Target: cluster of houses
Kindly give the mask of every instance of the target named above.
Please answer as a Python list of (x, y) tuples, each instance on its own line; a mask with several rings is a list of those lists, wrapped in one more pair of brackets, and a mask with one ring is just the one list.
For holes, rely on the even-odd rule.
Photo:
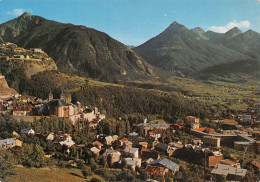
[(50, 59), (47, 55), (42, 49), (38, 48), (32, 48), (29, 50), (19, 47), (15, 44), (13, 43), (7, 42), (5, 43), (1, 43), (0, 46), (0, 51), (8, 52), (9, 55), (0, 56), (6, 60), (7, 61), (17, 61), (21, 60), (34, 61), (42, 61), (45, 59)]
[[(254, 171), (255, 173), (259, 173), (260, 165), (258, 161), (252, 161), (250, 169), (241, 168), (239, 161), (235, 159), (224, 159), (221, 146), (225, 140), (229, 141), (238, 140), (253, 140), (252, 138), (240, 134), (229, 137), (231, 135), (220, 136), (213, 132), (211, 128), (204, 127), (200, 127), (199, 119), (189, 115), (186, 120), (192, 128), (190, 128), (191, 134), (198, 136), (185, 143), (178, 141), (172, 141), (172, 142), (162, 139), (164, 132), (170, 130), (173, 134), (177, 130), (188, 130), (184, 126), (173, 124), (171, 125), (161, 121), (157, 121), (147, 122), (147, 119), (142, 123), (138, 124), (129, 135), (119, 139), (118, 135), (106, 136), (102, 134), (97, 135), (94, 141), (86, 146), (92, 153), (98, 156), (102, 156), (107, 158), (112, 168), (120, 168), (125, 165), (134, 171), (138, 168), (143, 167), (147, 173), (153, 177), (158, 176), (164, 176), (167, 174), (177, 175), (180, 168), (180, 165), (168, 158), (172, 156), (179, 158), (182, 156), (191, 160), (195, 163), (204, 165), (212, 169), (210, 174), (214, 175), (216, 180), (220, 180), (224, 177), (229, 180), (241, 180), (245, 178), (249, 171)], [(69, 134), (56, 134), (46, 132), (35, 134), (53, 142), (58, 149), (64, 149), (69, 155), (72, 146), (83, 147), (78, 145), (74, 142)], [(22, 142), (18, 140), (20, 136), (15, 132), (12, 133), (13, 138), (9, 138), (4, 140), (0, 140), (0, 148), (6, 148), (18, 147), (22, 146)], [(21, 134), (34, 135), (35, 133), (33, 129), (28, 128), (21, 131)], [(145, 137), (141, 136), (140, 131), (144, 132)], [(49, 98), (49, 102), (53, 101), (53, 98)], [(62, 101), (66, 104), (66, 98)], [(59, 111), (63, 115), (65, 111)]]
[(0, 113), (6, 114), (8, 113), (20, 119), (32, 121), (37, 116), (42, 116), (62, 118), (67, 118), (73, 125), (81, 121), (87, 121), (91, 123), (91, 127), (96, 127), (99, 121), (105, 119), (105, 115), (100, 113), (96, 107), (90, 106), (83, 106), (79, 101), (75, 104), (71, 103), (71, 96), (67, 95), (62, 92), (59, 99), (54, 99), (53, 95), (51, 91), (47, 100), (43, 100), (38, 98), (27, 96), (20, 96), (5, 98), (0, 98)]

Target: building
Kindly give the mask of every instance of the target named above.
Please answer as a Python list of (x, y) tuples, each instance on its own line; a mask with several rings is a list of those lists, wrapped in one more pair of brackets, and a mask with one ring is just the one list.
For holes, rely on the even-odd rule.
[(60, 134), (62, 135), (57, 135), (54, 141), (54, 145), (55, 144), (62, 146), (65, 146), (69, 148), (74, 145), (75, 145), (75, 142), (73, 141), (71, 136), (67, 134)]
[(225, 160), (221, 160), (220, 163), (220, 164), (224, 164), (229, 165), (236, 168), (241, 168), (240, 163), (238, 161), (234, 161), (227, 159), (223, 159)]
[[(148, 174), (157, 176), (158, 175), (164, 174), (170, 172), (173, 174), (174, 174), (179, 171), (179, 165), (173, 162), (166, 158), (162, 159), (161, 159), (150, 162), (146, 168), (147, 169), (145, 169)], [(156, 174), (154, 170), (155, 168), (153, 167), (158, 167), (155, 169), (163, 170), (163, 172), (159, 172), (157, 173), (156, 171)]]
[(105, 139), (104, 144), (107, 145), (112, 145), (113, 141), (114, 141), (112, 137), (113, 136), (109, 136), (105, 137)]
[(17, 146), (20, 147), (22, 146), (22, 141), (19, 140), (15, 138), (6, 138), (8, 139), (0, 140), (0, 148), (7, 149), (12, 148)]
[(124, 158), (124, 159), (126, 162), (127, 166), (129, 166), (134, 172), (136, 167), (141, 167), (141, 159), (135, 158)]
[(36, 134), (35, 133), (35, 131), (34, 130), (30, 128), (25, 128), (27, 129), (23, 129), (21, 130), (21, 134), (32, 135)]
[(160, 159), (160, 154), (156, 151), (152, 150), (154, 151), (152, 151), (146, 148), (142, 148), (141, 151), (141, 157), (143, 160), (150, 159), (156, 160)]
[(95, 154), (98, 155), (99, 155), (100, 149), (99, 149), (96, 147), (92, 147), (91, 149), (90, 147), (90, 151)]
[(34, 53), (43, 53), (45, 52), (41, 50), (43, 49), (37, 48), (31, 48), (30, 50)]
[(136, 148), (126, 147), (124, 151), (127, 157), (128, 156), (134, 158), (139, 158), (139, 154), (138, 150), (140, 149)]
[(229, 165), (223, 164), (216, 164), (214, 168), (210, 173), (215, 175), (215, 179), (216, 181), (221, 180), (224, 176), (227, 181), (242, 181), (243, 178), (245, 178), (247, 171), (246, 169), (240, 168), (236, 168)]
[(160, 131), (150, 131), (149, 134), (149, 136), (154, 138), (157, 139), (161, 138), (162, 132)]
[(203, 143), (207, 145), (216, 147), (220, 147), (220, 144), (221, 138), (210, 136), (203, 136)]
[(186, 118), (186, 122), (188, 122), (191, 126), (192, 129), (195, 129), (200, 127), (200, 119), (195, 117), (196, 116), (187, 116)]
[(53, 99), (55, 100), (51, 100), (48, 104), (48, 107), (49, 115), (54, 115), (58, 117), (67, 117), (68, 119), (69, 115), (69, 105), (65, 103), (65, 101), (58, 99)]
[(120, 161), (121, 153), (115, 150), (107, 149), (106, 149), (103, 154), (103, 156), (110, 156), (111, 158), (111, 164), (113, 165), (115, 163)]

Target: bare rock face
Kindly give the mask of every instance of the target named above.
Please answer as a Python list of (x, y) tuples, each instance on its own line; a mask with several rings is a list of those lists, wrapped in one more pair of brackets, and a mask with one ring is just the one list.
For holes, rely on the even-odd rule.
[(4, 76), (1, 74), (0, 75), (0, 97), (3, 98), (10, 97), (16, 95), (18, 95), (18, 93), (13, 89), (9, 87), (6, 81)]

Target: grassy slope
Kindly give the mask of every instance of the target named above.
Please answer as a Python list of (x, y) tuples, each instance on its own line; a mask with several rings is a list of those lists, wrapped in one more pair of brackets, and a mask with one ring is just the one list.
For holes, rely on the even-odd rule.
[[(219, 103), (221, 104), (228, 103), (220, 99), (238, 99), (242, 100), (244, 98), (252, 98), (256, 100), (260, 100), (260, 96), (256, 95), (256, 91), (260, 82), (258, 79), (250, 78), (245, 78), (246, 82), (231, 83), (232, 80), (218, 81), (212, 81), (204, 82), (192, 79), (173, 76), (169, 78), (165, 82), (147, 81), (135, 81), (134, 83), (141, 85), (145, 84), (149, 84), (153, 86), (158, 86), (159, 84), (162, 88), (165, 87), (170, 87), (174, 90), (186, 92), (190, 95), (198, 96), (198, 99), (203, 102), (209, 102), (213, 104)], [(230, 108), (238, 110), (246, 107), (246, 104), (232, 103)], [(205, 97), (212, 97), (212, 100), (209, 100)]]
[(86, 179), (84, 179), (83, 175), (82, 175), (80, 170), (72, 168), (73, 169), (61, 168), (63, 169), (55, 168), (50, 168), (52, 169), (46, 168), (34, 168), (16, 167), (14, 170), (15, 175), (11, 176), (7, 179), (7, 181), (14, 182), (22, 182), (26, 181), (35, 182), (57, 182), (55, 181), (63, 182), (67, 182), (67, 181), (71, 182), (90, 181), (93, 176), (102, 180), (102, 178), (96, 175), (91, 176)]

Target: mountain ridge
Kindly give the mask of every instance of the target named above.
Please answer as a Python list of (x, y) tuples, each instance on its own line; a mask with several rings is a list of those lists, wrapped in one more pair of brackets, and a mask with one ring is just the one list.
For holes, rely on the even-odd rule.
[(89, 77), (105, 81), (116, 81), (122, 79), (127, 79), (147, 77), (154, 75), (154, 68), (133, 51), (123, 44), (112, 38), (108, 35), (95, 29), (84, 26), (69, 24), (65, 24), (43, 18), (39, 16), (32, 15), (28, 13), (25, 13), (17, 18), (9, 21), (0, 25), (0, 37), (6, 41), (13, 42), (22, 47), (28, 48), (31, 47), (37, 47), (41, 48), (53, 58), (60, 70), (79, 74), (83, 76)]
[(248, 56), (219, 44), (203, 39), (196, 33), (196, 29), (190, 30), (184, 26), (176, 22), (174, 22), (162, 32), (156, 36), (152, 38), (143, 44), (133, 49), (139, 54), (146, 60), (153, 65), (175, 73), (180, 72), (187, 76), (192, 75), (197, 72), (205, 68), (220, 64), (236, 61), (242, 59), (250, 59)]

